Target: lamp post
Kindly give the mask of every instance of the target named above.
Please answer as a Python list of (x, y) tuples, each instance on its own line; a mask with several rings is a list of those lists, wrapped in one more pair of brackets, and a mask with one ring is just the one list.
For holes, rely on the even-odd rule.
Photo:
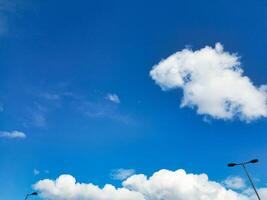
[(245, 173), (249, 180), (255, 192), (258, 199), (259, 200), (261, 200), (256, 188), (252, 180), (251, 176), (250, 176), (246, 167), (247, 164), (254, 164), (259, 162), (259, 160), (257, 159), (253, 159), (253, 160), (245, 162), (239, 163), (229, 163), (228, 166), (229, 167), (241, 166), (244, 169)]
[(25, 200), (27, 200), (29, 196), (37, 196), (39, 194), (37, 192), (33, 192), (28, 194), (27, 194), (25, 198)]

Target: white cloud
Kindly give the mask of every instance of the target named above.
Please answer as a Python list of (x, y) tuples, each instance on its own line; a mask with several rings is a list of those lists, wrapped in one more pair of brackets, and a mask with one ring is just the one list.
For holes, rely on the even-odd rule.
[(109, 94), (106, 96), (106, 100), (107, 99), (112, 102), (115, 103), (120, 103), (120, 100), (117, 94)]
[[(267, 198), (267, 188), (260, 188), (258, 191), (259, 194), (262, 200), (266, 200)], [(257, 199), (254, 194), (253, 192), (254, 199), (256, 200)]]
[(4, 138), (15, 139), (22, 139), (26, 138), (26, 134), (22, 132), (18, 131), (10, 131), (12, 132), (4, 131), (0, 131), (0, 137)]
[[(251, 198), (248, 200), (258, 200), (258, 199), (253, 188), (249, 188), (245, 189), (241, 192), (245, 195), (249, 196)], [(267, 189), (266, 187), (264, 188), (258, 188), (257, 191), (259, 195), (262, 200), (266, 200), (267, 198)]]
[(242, 189), (246, 187), (245, 181), (240, 177), (236, 176), (232, 176), (228, 177), (225, 181), (224, 179), (223, 183), (227, 188), (236, 189)]
[(160, 170), (154, 174), (149, 178), (143, 175), (136, 175), (129, 178), (123, 183), (124, 187), (130, 188), (143, 194), (146, 200), (204, 200), (245, 200), (248, 198), (243, 195), (237, 193), (231, 190), (227, 190), (220, 184), (209, 180), (206, 174), (195, 175), (193, 174), (188, 174), (183, 170), (172, 171), (166, 170)]
[(267, 117), (267, 85), (255, 86), (247, 76), (244, 76), (239, 58), (236, 54), (231, 54), (223, 50), (223, 46), (219, 43), (217, 43), (214, 48), (207, 46), (199, 50), (195, 51), (188, 49), (184, 49), (172, 55), (158, 64), (154, 66), (150, 73), (150, 75), (155, 82), (164, 90), (179, 88), (183, 89), (183, 99), (180, 107), (188, 106), (191, 107), (197, 107), (197, 114), (208, 115), (220, 119), (231, 119), (238, 117), (242, 120), (248, 121), (262, 117)]
[[(249, 194), (239, 193), (225, 188), (222, 184), (209, 180), (207, 174), (189, 174), (182, 170), (173, 171), (167, 170), (161, 170), (148, 177), (142, 174), (129, 176), (129, 178), (122, 182), (122, 187), (117, 188), (112, 185), (108, 184), (101, 188), (98, 186), (91, 183), (80, 183), (76, 182), (75, 178), (70, 175), (62, 175), (55, 180), (44, 179), (38, 182), (32, 187), (40, 192), (41, 197), (45, 199), (56, 200), (254, 200), (255, 198), (253, 193)], [(267, 193), (265, 187), (259, 190), (263, 198)]]
[(114, 200), (144, 200), (141, 194), (137, 192), (131, 191), (125, 188), (120, 188), (116, 189), (113, 185), (107, 184), (102, 188), (99, 187), (90, 183), (89, 184), (83, 183), (77, 183), (74, 177), (70, 175), (62, 175), (55, 180), (44, 179), (40, 181), (34, 185), (34, 189), (35, 189), (41, 192), (41, 196), (45, 199), (60, 200)]
[(34, 175), (39, 175), (40, 173), (41, 172), (37, 169), (34, 169), (33, 172)]
[(130, 176), (133, 176), (131, 175), (135, 174), (135, 170), (133, 169), (125, 169), (122, 168), (118, 169), (112, 170), (111, 174), (111, 178), (112, 178), (116, 180), (124, 180)]

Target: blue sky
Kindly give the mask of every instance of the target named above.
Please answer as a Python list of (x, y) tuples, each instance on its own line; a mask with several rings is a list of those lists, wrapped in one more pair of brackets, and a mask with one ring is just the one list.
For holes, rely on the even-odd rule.
[[(220, 182), (230, 175), (243, 176), (241, 169), (230, 169), (225, 166), (230, 161), (241, 161), (253, 158), (260, 158), (260, 164), (250, 167), (250, 171), (257, 180), (257, 185), (263, 187), (267, 181), (266, 168), (267, 162), (266, 153), (267, 149), (266, 136), (267, 120), (263, 117), (248, 122), (235, 118), (229, 120), (217, 119), (197, 114), (196, 108), (179, 108), (184, 91), (178, 88), (164, 92), (152, 79), (149, 74), (152, 67), (172, 54), (187, 47), (197, 50), (208, 45), (214, 47), (216, 42), (220, 42), (226, 51), (239, 54), (244, 72), (257, 87), (267, 83), (266, 37), (267, 31), (266, 15), (267, 3), (263, 1), (218, 1), (214, 2), (204, 1), (84, 1), (80, 0), (72, 1), (53, 0), (41, 1), (10, 1), (0, 0), (0, 9), (0, 131), (5, 132), (19, 131), (25, 134), (27, 138), (0, 138), (0, 189), (1, 199), (9, 200), (20, 199), (29, 191), (34, 183), (45, 178), (55, 179), (62, 174), (71, 174), (81, 182), (90, 182), (102, 186), (107, 182), (120, 187), (120, 181), (110, 178), (111, 171), (118, 168), (133, 169), (138, 173), (150, 175), (160, 169), (184, 169), (188, 172), (197, 174), (206, 172), (212, 180)], [(34, 168), (41, 172), (36, 176), (33, 172)]]

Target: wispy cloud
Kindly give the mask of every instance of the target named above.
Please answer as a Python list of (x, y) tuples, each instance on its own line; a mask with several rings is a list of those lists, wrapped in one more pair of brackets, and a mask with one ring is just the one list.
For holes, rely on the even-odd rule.
[(129, 116), (120, 112), (117, 106), (118, 105), (113, 104), (103, 101), (82, 101), (80, 106), (80, 110), (85, 113), (88, 117), (93, 118), (106, 118), (110, 119), (127, 124), (129, 124), (133, 122), (133, 119)]
[(35, 176), (40, 174), (40, 171), (38, 169), (34, 169), (33, 172), (33, 173)]
[(37, 103), (35, 102), (34, 104), (30, 105), (29, 104), (27, 108), (24, 112), (25, 117), (23, 119), (23, 123), (25, 127), (39, 127), (41, 128), (46, 126), (47, 124), (47, 116), (50, 110), (48, 109), (46, 105), (41, 105), (43, 104)]
[(53, 115), (58, 110), (63, 108), (62, 105), (64, 105), (64, 109), (69, 109), (68, 111), (77, 110), (82, 116), (86, 116), (89, 118), (109, 119), (126, 124), (131, 124), (135, 122), (130, 115), (123, 113), (120, 109), (119, 105), (120, 99), (118, 95), (113, 93), (108, 94), (100, 92), (96, 92), (92, 91), (91, 95), (84, 95), (68, 89), (62, 86), (63, 87), (57, 88), (48, 89), (32, 88), (28, 89), (28, 94), (30, 94), (32, 99), (31, 104), (27, 104), (22, 111), (23, 118), (21, 120), (24, 126), (28, 128), (31, 127), (38, 127), (42, 128), (47, 126), (49, 122), (49, 117)]
[(22, 132), (18, 131), (10, 131), (12, 132), (4, 131), (0, 131), (0, 137), (4, 138), (13, 139), (24, 139), (26, 138), (26, 134)]
[(124, 180), (129, 177), (133, 175), (134, 173), (135, 175), (135, 170), (133, 169), (129, 169), (119, 168), (121, 169), (116, 169), (112, 170), (110, 176), (112, 179), (119, 180)]
[(231, 176), (229, 177), (222, 182), (227, 188), (234, 189), (244, 189), (246, 186), (244, 179), (240, 177), (236, 176)]
[(50, 173), (49, 170), (44, 170), (36, 169), (36, 167), (33, 171), (33, 173), (35, 176), (45, 173), (45, 174), (49, 174)]
[(44, 127), (46, 124), (46, 118), (45, 114), (39, 111), (37, 112), (33, 112), (32, 115), (32, 122), (35, 126), (40, 127)]
[(116, 94), (107, 94), (106, 99), (114, 103), (120, 103), (120, 100), (118, 95)]
[(47, 120), (49, 113), (51, 113), (57, 109), (61, 107), (62, 102), (63, 102), (65, 97), (73, 97), (71, 92), (65, 92), (59, 91), (61, 92), (55, 92), (47, 91), (45, 92), (36, 92), (37, 94), (34, 93), (37, 98), (35, 100), (34, 104), (30, 105), (28, 110), (29, 120), (28, 120), (31, 125), (38, 127), (45, 127), (47, 124)]
[(149, 74), (155, 82), (164, 90), (179, 88), (183, 89), (183, 99), (180, 107), (194, 107), (197, 109), (197, 113), (203, 115), (208, 115), (214, 118), (221, 119), (231, 119), (238, 118), (242, 120), (249, 121), (257, 119), (261, 117), (267, 117), (267, 85), (255, 86), (248, 76), (244, 76), (239, 58), (236, 54), (232, 54), (224, 50), (221, 44), (217, 43), (214, 48), (207, 46), (199, 50), (194, 51), (190, 49), (184, 49), (170, 56), (153, 67)]

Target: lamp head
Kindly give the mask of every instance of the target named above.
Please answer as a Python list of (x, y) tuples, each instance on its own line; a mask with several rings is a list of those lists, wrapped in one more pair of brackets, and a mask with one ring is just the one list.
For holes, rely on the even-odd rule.
[(237, 165), (236, 163), (230, 163), (226, 166), (231, 167), (233, 167)]
[(260, 161), (258, 159), (254, 159), (249, 162), (251, 163), (256, 163)]

